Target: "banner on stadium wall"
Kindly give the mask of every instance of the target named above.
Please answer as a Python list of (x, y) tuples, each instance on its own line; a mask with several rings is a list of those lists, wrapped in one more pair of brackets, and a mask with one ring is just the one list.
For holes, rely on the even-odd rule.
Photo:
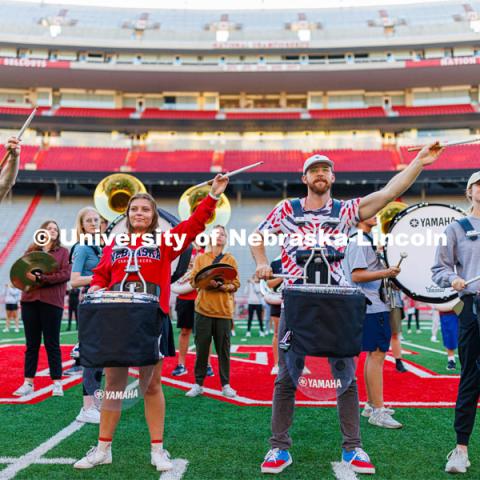
[(413, 61), (415, 60), (409, 60), (405, 62), (405, 68), (441, 67), (464, 66), (480, 64), (480, 57), (469, 56), (471, 57), (458, 57), (437, 59), (425, 60)]
[(30, 68), (48, 68), (63, 69), (67, 69), (71, 67), (71, 61), (53, 61), (38, 59), (30, 59), (24, 58), (20, 59), (16, 58), (0, 58), (0, 65), (7, 66), (19, 67)]

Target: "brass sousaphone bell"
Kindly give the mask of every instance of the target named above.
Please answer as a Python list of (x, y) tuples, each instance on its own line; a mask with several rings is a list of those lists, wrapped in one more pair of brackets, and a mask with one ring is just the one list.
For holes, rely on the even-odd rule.
[(103, 179), (96, 187), (94, 195), (94, 200), (95, 206), (100, 215), (111, 222), (119, 216), (125, 213), (127, 208), (128, 203), (131, 197), (136, 194), (142, 192), (146, 192), (146, 189), (142, 182), (133, 176), (128, 174), (119, 173), (110, 175)]
[[(179, 202), (178, 210), (181, 220), (187, 220), (204, 198), (209, 194), (211, 187), (207, 185), (200, 187), (193, 186), (186, 190), (182, 195)], [(229, 221), (231, 214), (231, 209), (229, 201), (225, 194), (222, 194), (218, 202), (215, 210), (211, 217), (206, 224), (206, 230), (208, 231), (216, 225), (220, 225), (225, 226)]]
[(386, 205), (383, 209), (379, 211), (377, 215), (380, 228), (383, 234), (388, 234), (392, 221), (396, 215), (404, 210), (408, 207), (408, 204), (398, 201), (392, 201)]

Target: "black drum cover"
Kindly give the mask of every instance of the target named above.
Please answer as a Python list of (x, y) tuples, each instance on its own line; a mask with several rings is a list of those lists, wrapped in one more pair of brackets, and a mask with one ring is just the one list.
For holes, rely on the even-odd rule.
[(159, 314), (158, 303), (120, 303), (88, 304), (79, 304), (79, 326), (80, 364), (85, 367), (124, 367), (154, 365), (159, 361), (159, 338), (161, 331), (161, 318)]
[(284, 302), (287, 330), (292, 331), (291, 350), (297, 354), (321, 357), (334, 357), (341, 358), (358, 356), (361, 351), (363, 326), (366, 310), (366, 297), (360, 293), (346, 295), (334, 293), (322, 294), (284, 289)]

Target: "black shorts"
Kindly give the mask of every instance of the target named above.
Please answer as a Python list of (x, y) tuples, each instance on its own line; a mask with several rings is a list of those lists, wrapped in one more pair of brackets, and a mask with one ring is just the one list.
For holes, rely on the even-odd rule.
[(271, 305), (270, 311), (270, 315), (276, 317), (280, 317), (281, 311), (281, 305)]
[(194, 322), (195, 306), (195, 300), (186, 300), (177, 298), (175, 307), (177, 315), (177, 328), (193, 329)]
[(18, 304), (8, 304), (8, 302), (5, 306), (6, 310), (9, 311), (17, 311), (18, 309)]

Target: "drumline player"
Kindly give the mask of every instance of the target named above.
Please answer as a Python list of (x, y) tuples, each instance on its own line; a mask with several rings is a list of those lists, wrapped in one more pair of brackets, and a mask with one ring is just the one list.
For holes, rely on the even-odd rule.
[[(263, 229), (275, 234), (285, 233), (286, 239), (282, 246), (282, 261), (283, 273), (293, 275), (303, 275), (303, 270), (296, 263), (295, 253), (298, 248), (298, 241), (293, 246), (290, 237), (293, 232), (297, 233), (313, 232), (312, 228), (321, 228), (324, 223), (331, 220), (334, 203), (331, 197), (331, 188), (335, 180), (333, 170), (334, 164), (328, 157), (321, 155), (313, 155), (304, 161), (302, 181), (307, 187), (308, 193), (300, 202), (304, 220), (309, 223), (300, 228), (295, 221), (291, 202), (286, 200), (276, 207), (257, 228), (256, 233), (262, 234)], [(340, 201), (338, 216), (339, 224), (334, 228), (324, 229), (325, 233), (349, 235), (350, 231), (360, 220), (371, 218), (391, 201), (399, 196), (411, 186), (424, 167), (434, 162), (442, 150), (439, 141), (423, 148), (414, 159), (404, 170), (393, 177), (384, 188), (364, 197), (346, 201)], [(289, 452), (292, 442), (288, 432), (293, 422), (296, 388), (286, 366), (285, 352), (279, 350), (279, 372), (275, 384), (272, 407), (272, 436), (270, 440), (271, 448), (267, 453), (261, 466), (262, 473), (280, 473), (293, 462)], [(359, 404), (357, 384), (354, 380), (347, 390), (337, 398), (337, 405), (343, 438), (342, 461), (351, 465), (354, 471), (366, 473), (375, 473), (375, 468), (366, 452), (362, 448), (359, 423)], [(252, 245), (251, 250), (257, 266), (256, 274), (259, 278), (268, 279), (273, 275), (266, 255), (264, 242), (259, 245)], [(340, 262), (330, 264), (331, 273), (334, 280), (342, 285), (346, 283)], [(282, 312), (279, 329), (279, 339), (286, 331), (285, 314)]]
[[(93, 270), (98, 264), (100, 260), (102, 250), (100, 246), (93, 244), (81, 244), (77, 243), (71, 248), (72, 268), (70, 281), (72, 288), (81, 288), (83, 292), (87, 291), (93, 278)], [(76, 418), (77, 421), (96, 424), (100, 424), (100, 415), (99, 406), (95, 403), (94, 392), (100, 389), (103, 371), (103, 368), (84, 367), (82, 377), (83, 405), (79, 413)], [(76, 220), (76, 230), (77, 242), (82, 234), (89, 234), (93, 236), (100, 229), (100, 216), (96, 209), (92, 207), (85, 207), (78, 212)]]
[[(170, 230), (171, 235), (184, 235), (183, 247), (176, 249), (177, 245), (167, 244), (166, 240), (154, 251), (141, 250), (137, 256), (142, 275), (147, 283), (148, 292), (159, 296), (158, 316), (161, 322), (160, 349), (160, 360), (153, 366), (140, 367), (139, 383), (145, 387), (144, 392), (145, 417), (149, 429), (151, 444), (151, 463), (160, 471), (170, 470), (173, 466), (167, 451), (163, 449), (163, 442), (165, 411), (165, 401), (161, 384), (162, 360), (163, 356), (175, 356), (172, 328), (168, 315), (170, 294), (171, 262), (184, 251), (197, 235), (201, 233), (215, 210), (219, 197), (224, 191), (228, 183), (228, 177), (218, 174), (214, 180), (209, 194), (197, 207), (188, 220), (182, 222)], [(80, 460), (74, 464), (74, 468), (87, 469), (100, 465), (112, 463), (111, 443), (121, 415), (118, 405), (122, 400), (104, 399), (102, 404), (98, 444), (94, 447)], [(155, 232), (158, 222), (158, 211), (153, 197), (146, 193), (138, 193), (131, 197), (126, 211), (128, 233), (140, 235), (130, 240), (130, 248), (145, 245), (141, 235)], [(94, 292), (102, 288), (117, 289), (125, 274), (125, 261), (111, 246), (105, 246), (100, 263), (95, 269), (89, 292)], [(128, 367), (105, 368), (106, 382), (105, 392), (124, 391), (127, 384), (128, 374)], [(130, 275), (128, 280), (139, 280), (138, 275)]]
[(21, 141), (16, 137), (12, 136), (7, 141), (5, 148), (10, 154), (6, 162), (1, 169), (0, 176), (0, 202), (4, 199), (15, 183), (18, 172), (20, 160), (20, 152), (21, 148), (20, 145)]
[(363, 241), (369, 245), (359, 243), (357, 232), (350, 236), (343, 263), (343, 268), (349, 283), (360, 287), (368, 300), (363, 328), (362, 349), (366, 354), (364, 369), (364, 378), (367, 394), (367, 401), (361, 416), (367, 417), (369, 423), (376, 426), (389, 429), (401, 428), (402, 424), (392, 417), (395, 412), (391, 409), (385, 407), (383, 395), (383, 372), (386, 353), (389, 349), (391, 337), (390, 314), (390, 306), (383, 280), (397, 277), (400, 272), (400, 268), (393, 266), (386, 268), (379, 256), (370, 233), (372, 229), (377, 223), (377, 217), (373, 217), (359, 222), (357, 228), (363, 232)]
[(68, 250), (61, 245), (59, 225), (53, 220), (47, 220), (40, 225), (40, 230), (46, 230), (51, 238), (48, 244), (42, 247), (34, 243), (29, 246), (26, 253), (42, 251), (51, 255), (57, 261), (58, 269), (52, 273), (35, 273), (27, 272), (26, 276), (30, 280), (37, 283), (38, 287), (27, 292), (23, 292), (21, 298), (22, 318), (26, 341), (25, 364), (25, 377), (23, 385), (16, 390), (12, 395), (23, 396), (33, 393), (34, 389), (34, 379), (37, 369), (39, 352), (42, 339), (42, 334), (47, 355), (51, 378), (53, 382), (52, 396), (64, 396), (61, 380), (62, 376), (62, 363), (60, 345), (60, 332), (67, 286), (67, 282), (70, 278), (70, 267)]
[[(453, 222), (446, 227), (445, 234), (447, 239), (446, 244), (437, 246), (434, 264), (431, 269), (433, 282), (444, 288), (451, 287), (458, 292), (460, 297), (464, 304), (462, 311), (459, 317), (459, 330), (458, 349), (461, 366), (461, 374), (455, 410), (455, 420), (454, 425), (457, 443), (455, 448), (448, 454), (445, 471), (451, 473), (465, 473), (470, 466), (470, 461), (468, 457), (468, 447), (475, 420), (480, 393), (480, 338), (478, 308), (480, 281), (475, 281), (466, 286), (466, 282), (480, 275), (480, 233), (475, 235), (480, 229), (480, 171), (476, 171), (468, 180), (466, 190), (466, 196), (471, 205), (471, 209), (468, 216)], [(469, 230), (474, 234), (468, 236)]]
[(203, 385), (207, 370), (207, 365), (212, 339), (218, 356), (219, 374), (222, 387), (222, 393), (225, 397), (232, 398), (236, 396), (236, 392), (230, 385), (230, 355), (232, 320), (234, 312), (234, 294), (240, 286), (238, 275), (238, 265), (233, 255), (224, 251), (227, 241), (227, 235), (224, 225), (215, 225), (212, 230), (212, 238), (216, 239), (215, 244), (209, 245), (204, 253), (197, 256), (190, 276), (190, 281), (193, 287), (196, 274), (204, 268), (217, 263), (225, 263), (236, 269), (237, 275), (231, 283), (224, 283), (211, 280), (209, 285), (204, 288), (198, 288), (198, 295), (195, 301), (195, 321), (194, 325), (196, 353), (195, 366), (195, 385), (186, 393), (186, 397), (195, 397), (203, 394)]

